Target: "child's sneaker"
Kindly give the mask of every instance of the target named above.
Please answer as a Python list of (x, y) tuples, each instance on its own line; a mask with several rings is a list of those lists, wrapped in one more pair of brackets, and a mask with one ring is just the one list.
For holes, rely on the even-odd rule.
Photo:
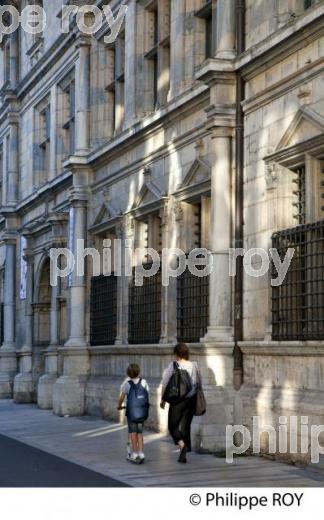
[(139, 464), (143, 464), (145, 461), (145, 456), (143, 452), (141, 452), (138, 454)]
[(127, 460), (132, 463), (137, 464), (141, 463), (139, 462), (139, 458), (138, 454), (134, 453), (130, 454), (127, 455)]

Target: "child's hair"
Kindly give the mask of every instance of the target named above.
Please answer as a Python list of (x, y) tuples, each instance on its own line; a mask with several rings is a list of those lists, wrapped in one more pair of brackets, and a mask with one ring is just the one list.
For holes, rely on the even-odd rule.
[(127, 376), (131, 379), (137, 378), (139, 376), (140, 372), (140, 367), (136, 364), (130, 364), (127, 369)]
[(178, 358), (186, 360), (189, 360), (190, 354), (188, 346), (184, 343), (178, 343), (174, 348), (174, 353)]

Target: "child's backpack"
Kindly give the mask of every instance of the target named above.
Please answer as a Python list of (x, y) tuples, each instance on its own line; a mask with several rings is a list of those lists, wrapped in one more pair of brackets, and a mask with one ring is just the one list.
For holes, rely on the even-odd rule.
[(133, 381), (129, 381), (130, 389), (127, 397), (126, 416), (130, 422), (140, 423), (145, 421), (149, 415), (149, 398), (148, 391), (142, 386), (141, 382), (141, 378), (140, 380), (136, 385)]
[(174, 371), (167, 385), (162, 399), (170, 404), (176, 404), (180, 402), (185, 399), (188, 394), (192, 389), (192, 382), (188, 372), (185, 370), (180, 368), (178, 364), (174, 361)]

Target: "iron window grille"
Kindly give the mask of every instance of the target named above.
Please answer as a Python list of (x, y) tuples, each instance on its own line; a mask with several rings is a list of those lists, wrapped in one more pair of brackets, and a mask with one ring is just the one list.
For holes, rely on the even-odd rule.
[[(161, 328), (161, 269), (153, 276), (144, 278), (142, 286), (136, 285), (136, 268), (134, 267), (130, 286), (129, 303), (129, 344), (156, 344), (160, 342)], [(152, 269), (153, 262), (149, 262), (143, 265), (144, 269)]]
[(188, 268), (177, 278), (177, 333), (178, 341), (183, 342), (192, 343), (199, 342), (202, 337), (206, 334), (209, 321), (209, 276), (199, 277), (191, 273)]
[(305, 224), (306, 220), (306, 176), (305, 165), (293, 172), (295, 176), (294, 180), (295, 188), (294, 193), (296, 201), (293, 205), (296, 212), (293, 217), (297, 220), (298, 224)]
[(117, 334), (117, 277), (112, 274), (109, 276), (100, 276), (92, 277), (91, 282), (90, 313), (90, 343), (92, 346), (107, 345), (114, 345)]
[[(272, 289), (272, 336), (274, 340), (322, 340), (324, 336), (324, 220), (313, 223), (302, 225), (295, 228), (285, 230), (275, 233), (272, 238), (273, 247), (277, 249), (282, 260), (285, 256), (288, 248), (293, 248), (295, 252), (286, 277), (282, 285)], [(276, 278), (276, 271), (273, 266), (273, 277)]]

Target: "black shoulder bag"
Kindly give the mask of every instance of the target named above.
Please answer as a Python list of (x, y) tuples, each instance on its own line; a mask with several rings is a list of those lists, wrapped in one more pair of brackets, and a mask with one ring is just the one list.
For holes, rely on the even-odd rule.
[(191, 379), (188, 372), (180, 368), (175, 361), (173, 364), (174, 371), (167, 385), (163, 395), (162, 400), (171, 404), (176, 404), (182, 401), (192, 389), (192, 384)]

